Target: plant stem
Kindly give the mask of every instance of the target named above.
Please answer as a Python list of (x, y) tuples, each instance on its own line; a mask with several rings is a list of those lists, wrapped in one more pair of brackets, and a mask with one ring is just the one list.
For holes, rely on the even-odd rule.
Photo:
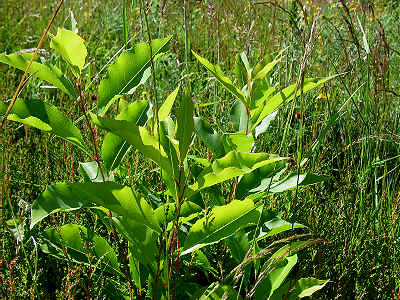
[[(150, 59), (152, 75), (153, 94), (154, 120), (154, 121), (157, 125), (157, 132), (159, 132), (158, 106), (156, 83), (156, 79), (154, 63), (153, 58), (152, 47), (151, 42), (152, 44), (152, 39), (148, 21), (147, 17), (147, 13), (144, 5), (143, 0), (140, 1), (141, 7), (141, 11), (143, 14), (143, 19), (145, 23), (148, 39), (149, 48), (150, 54)], [(153, 125), (153, 133), (154, 131), (154, 123)]]
[(303, 86), (304, 74), (307, 61), (307, 60), (311, 53), (313, 39), (314, 33), (321, 10), (319, 10), (317, 16), (314, 20), (311, 28), (309, 40), (305, 48), (304, 54), (302, 58), (299, 74), (294, 93), (293, 104), (290, 111), (289, 116), (287, 120), (280, 147), (280, 151), (285, 144), (287, 134), (290, 122), (291, 122), (296, 99), (299, 91), (299, 86), (301, 89), (300, 91), (302, 95), (303, 90)]
[(100, 163), (97, 147), (96, 137), (95, 132), (88, 117), (87, 112), (86, 112), (83, 98), (81, 90), (81, 86), (80, 82), (77, 82), (77, 86), (79, 94), (80, 101), (80, 105), (79, 106), (81, 110), (85, 117), (85, 119), (91, 135), (92, 142), (94, 149), (94, 154), (93, 158), (96, 162), (102, 178), (103, 182), (105, 181), (105, 177), (101, 166)]
[(187, 74), (189, 71), (188, 62), (188, 58), (189, 48), (188, 50), (189, 44), (188, 28), (187, 11), (187, 1), (185, 0), (183, 2), (183, 11), (184, 25), (185, 43), (185, 65)]
[(162, 232), (162, 233), (159, 250), (157, 257), (157, 269), (155, 278), (154, 282), (153, 291), (153, 300), (157, 299), (156, 298), (157, 293), (157, 289), (158, 285), (157, 285), (159, 278), (160, 272), (160, 268), (161, 256), (163, 247), (164, 237), (164, 232)]
[(28, 71), (32, 64), (48, 33), (52, 24), (53, 24), (54, 20), (60, 9), (64, 1), (65, 0), (60, 0), (56, 9), (54, 12), (52, 17), (49, 23), (38, 44), (28, 64), (16, 90), (10, 103), (3, 117), (3, 119), (0, 126), (0, 134), (7, 119), (8, 115), (12, 109), (18, 96), (20, 93), (24, 85), (25, 79), (27, 75)]

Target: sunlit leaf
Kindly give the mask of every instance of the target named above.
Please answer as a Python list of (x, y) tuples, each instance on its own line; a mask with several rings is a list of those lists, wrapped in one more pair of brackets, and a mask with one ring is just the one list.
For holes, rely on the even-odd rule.
[(148, 267), (150, 271), (155, 272), (156, 268), (157, 261), (156, 261), (158, 250), (157, 244), (157, 240), (158, 234), (147, 226), (140, 222), (137, 222), (131, 218), (124, 216), (114, 217), (113, 220), (116, 225), (118, 232), (122, 233), (128, 240), (131, 244), (130, 251), (134, 258), (144, 265)]
[(313, 293), (323, 288), (329, 281), (330, 280), (320, 280), (313, 278), (303, 278), (299, 279), (295, 287), (295, 290), (290, 294), (295, 294), (300, 293), (296, 296), (300, 298), (307, 297), (311, 296)]
[(95, 205), (104, 207), (119, 215), (129, 218), (137, 222), (140, 222), (158, 232), (160, 231), (158, 223), (154, 217), (153, 211), (150, 205), (146, 202), (144, 198), (132, 189), (112, 182), (103, 182), (101, 183), (59, 183), (48, 186), (33, 203), (31, 211), (31, 228), (40, 221), (49, 215), (56, 212), (63, 211), (75, 211), (84, 207), (90, 207)]
[(214, 282), (201, 294), (197, 296), (197, 295), (192, 299), (207, 300), (239, 300), (243, 299), (239, 293), (230, 286), (226, 285), (222, 285), (217, 288), (215, 288), (218, 283)]
[[(278, 108), (281, 104), (289, 102), (295, 98), (295, 94), (297, 83), (290, 86), (277, 93), (273, 97), (269, 98), (260, 114), (256, 120), (253, 119), (254, 122), (252, 126), (252, 130), (256, 126), (267, 116)], [(297, 92), (297, 96), (321, 85), (335, 77), (334, 75), (330, 77), (322, 78), (308, 78), (304, 79), (303, 85), (298, 87)]]
[(232, 151), (223, 157), (214, 161), (210, 167), (204, 169), (196, 179), (196, 182), (190, 186), (193, 190), (199, 190), (214, 185), (232, 178), (252, 172), (252, 171), (267, 165), (276, 164), (285, 159), (287, 159), (270, 154), (264, 153), (247, 153)]
[(235, 72), (237, 80), (237, 85), (240, 87), (242, 87), (246, 85), (247, 83), (248, 76), (246, 68), (241, 58), (240, 54), (237, 54), (235, 58)]
[(243, 92), (238, 89), (232, 82), (230, 78), (226, 77), (219, 66), (211, 64), (208, 60), (200, 56), (193, 51), (192, 52), (193, 54), (200, 63), (207, 68), (207, 70), (211, 72), (220, 83), (231, 93), (239, 100), (243, 103), (247, 103), (247, 101), (246, 97)]
[[(73, 84), (63, 74), (57, 67), (47, 64), (42, 64), (38, 62), (33, 61), (28, 71), (29, 74), (33, 74), (40, 79), (45, 81), (53, 85), (74, 98), (77, 98), (78, 94)], [(27, 68), (31, 55), (26, 55), (19, 53), (13, 53), (15, 54), (6, 55), (4, 54), (0, 55), (0, 62), (11, 66), (23, 71)]]
[(273, 61), (267, 56), (256, 65), (253, 70), (252, 74), (252, 78), (253, 80), (262, 79), (266, 77), (266, 76), (275, 66), (277, 64), (281, 61), (283, 52), (287, 50), (287, 48), (286, 48), (282, 50), (278, 53), (278, 54)]
[(95, 115), (91, 113), (92, 119), (96, 125), (108, 131), (125, 139), (126, 142), (141, 152), (147, 157), (155, 162), (163, 169), (169, 174), (172, 174), (172, 169), (166, 153), (161, 145), (159, 145), (158, 141), (155, 137), (151, 135), (145, 127), (138, 126), (134, 123), (121, 120), (115, 120), (103, 118)]
[(89, 264), (89, 260), (88, 257), (90, 257), (90, 262), (93, 266), (99, 263), (105, 264), (108, 271), (117, 274), (121, 274), (118, 264), (117, 256), (112, 248), (105, 239), (94, 233), (85, 227), (80, 225), (72, 224), (69, 224), (58, 227), (60, 228), (51, 228), (44, 231), (41, 235), (41, 248), (44, 252), (59, 258), (68, 259), (65, 255), (63, 248), (65, 249), (69, 258), (77, 262), (82, 263)]
[(169, 94), (167, 98), (160, 108), (159, 107), (158, 116), (159, 120), (162, 121), (166, 119), (170, 113), (180, 88), (180, 85), (178, 85), (176, 89), (170, 94)]
[(204, 217), (198, 220), (191, 228), (188, 235), (185, 240), (182, 255), (190, 253), (195, 250), (210, 244), (213, 244), (230, 236), (240, 229), (256, 224), (259, 219), (260, 213), (251, 200), (246, 200), (242, 201), (234, 200), (225, 206), (215, 206), (211, 211), (211, 212)]
[(230, 112), (232, 125), (236, 132), (237, 131), (246, 131), (246, 130), (251, 128), (252, 122), (251, 124), (251, 119), (248, 118), (246, 110), (246, 106), (241, 102), (237, 101), (233, 106)]
[[(72, 121), (67, 118), (53, 105), (35, 99), (27, 100), (17, 99), (8, 116), (8, 119), (14, 121), (51, 133), (68, 141), (80, 148), (82, 150), (87, 151), (85, 145), (82, 135), (78, 128), (73, 125)], [(7, 103), (0, 103), (0, 116), (4, 115), (8, 107)]]
[(252, 135), (246, 135), (246, 134), (242, 132), (238, 132), (236, 133), (232, 133), (226, 134), (222, 137), (224, 137), (223, 141), (223, 145), (227, 153), (231, 151), (246, 152), (250, 152), (254, 144), (254, 140)]
[(223, 137), (214, 131), (211, 127), (209, 123), (200, 118), (194, 117), (194, 130), (196, 134), (205, 144), (209, 148), (216, 158), (222, 158), (226, 153), (223, 144)]
[(306, 226), (298, 223), (291, 223), (284, 220), (278, 216), (268, 221), (261, 225), (260, 232), (257, 237), (257, 240), (259, 240), (284, 232), (295, 229), (302, 228), (307, 228)]
[(287, 282), (278, 289), (271, 295), (270, 299), (273, 300), (282, 300), (280, 299), (295, 300), (300, 298), (309, 297), (315, 292), (323, 288), (330, 280), (320, 280), (313, 278), (300, 278), (296, 283), (291, 285)]
[[(176, 204), (174, 203), (168, 203), (162, 205), (156, 209), (155, 208), (154, 214), (160, 225), (166, 224), (174, 220), (174, 219), (176, 215)], [(201, 211), (202, 210), (200, 206), (190, 201), (185, 201), (182, 205), (180, 211), (180, 217), (187, 217), (191, 215)]]
[[(129, 151), (131, 145), (126, 142), (124, 138), (119, 136), (112, 133), (108, 133), (105, 137), (102, 146), (101, 152), (103, 160), (105, 165), (108, 170), (113, 170), (118, 167), (121, 162), (125, 156)], [(123, 120), (128, 121), (134, 123), (138, 125), (144, 125), (144, 123), (147, 118), (146, 112), (148, 108), (148, 101), (136, 101), (129, 105), (124, 109), (121, 112), (116, 118), (116, 120)]]
[(59, 28), (56, 36), (51, 39), (50, 46), (51, 48), (56, 50), (73, 68), (79, 74), (83, 69), (85, 62), (87, 54), (87, 50), (83, 39), (77, 34), (72, 31), (60, 28)]
[(269, 191), (273, 193), (277, 193), (285, 191), (296, 187), (297, 185), (302, 186), (312, 185), (318, 183), (325, 181), (328, 178), (325, 176), (320, 176), (312, 174), (307, 173), (303, 174), (299, 174), (293, 173), (288, 175), (283, 179), (271, 185)]
[(256, 138), (261, 134), (265, 132), (266, 132), (269, 127), (270, 123), (274, 120), (277, 115), (277, 111), (275, 111), (264, 118), (260, 124), (256, 127), (255, 128), (255, 138)]
[[(296, 253), (295, 255), (291, 256), (285, 258), (284, 262), (279, 266), (272, 270), (272, 272), (260, 282), (255, 291), (254, 298), (256, 300), (261, 300), (268, 299), (274, 292), (276, 290), (281, 286), (297, 262), (298, 258)], [(268, 263), (265, 267), (267, 268), (270, 267)]]
[(134, 87), (139, 84), (145, 71), (150, 65), (150, 51), (153, 56), (153, 58), (161, 52), (166, 52), (168, 43), (172, 37), (168, 37), (163, 39), (158, 39), (152, 40), (151, 47), (151, 52), (148, 43), (142, 43), (138, 44), (131, 49), (124, 51), (109, 68), (106, 77), (101, 82), (98, 89), (98, 105), (99, 113), (102, 114), (104, 109), (109, 101), (116, 95), (127, 93)]
[[(79, 162), (79, 168), (78, 170), (86, 182), (97, 182), (110, 181), (114, 181), (114, 176), (112, 172), (107, 172), (107, 169), (103, 166), (105, 165), (101, 165), (102, 171), (102, 173), (101, 172), (98, 166), (98, 163), (94, 161), (90, 161), (92, 162)], [(103, 181), (102, 174), (103, 172), (104, 177)]]
[(176, 135), (175, 133), (176, 138), (179, 142), (179, 156), (181, 163), (185, 158), (187, 153), (190, 145), (192, 141), (193, 130), (194, 126), (193, 115), (194, 107), (189, 90), (185, 90), (183, 97), (176, 114), (177, 123), (176, 130)]

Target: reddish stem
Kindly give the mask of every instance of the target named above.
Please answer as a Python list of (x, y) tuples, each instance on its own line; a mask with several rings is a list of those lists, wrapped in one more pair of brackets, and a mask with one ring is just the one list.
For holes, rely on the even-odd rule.
[(81, 90), (81, 86), (79, 82), (78, 81), (77, 85), (80, 101), (80, 105), (79, 105), (81, 110), (84, 115), (86, 122), (87, 126), (89, 129), (91, 135), (93, 147), (94, 147), (94, 154), (93, 158), (96, 162), (98, 166), (98, 168), (102, 177), (103, 181), (105, 181), (105, 178), (100, 164), (96, 140), (96, 134), (93, 128), (92, 127), (86, 111), (85, 108), (84, 102)]

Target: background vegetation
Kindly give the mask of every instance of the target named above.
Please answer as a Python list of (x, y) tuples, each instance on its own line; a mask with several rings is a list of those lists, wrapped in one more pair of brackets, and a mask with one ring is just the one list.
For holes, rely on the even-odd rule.
[[(152, 1), (149, 19), (153, 39), (173, 33), (169, 54), (160, 60), (156, 70), (159, 98), (164, 99), (183, 78), (192, 77), (193, 98), (198, 114), (222, 131), (229, 130), (227, 119), (234, 100), (197, 62), (190, 53), (191, 49), (215, 63), (219, 63), (230, 76), (234, 73), (235, 54), (245, 50), (252, 64), (267, 54), (289, 47), (274, 76), (283, 87), (296, 82), (314, 18), (318, 16), (310, 55), (305, 68), (306, 77), (341, 75), (314, 92), (303, 95), (281, 110), (268, 131), (258, 142), (266, 152), (292, 157), (294, 164), (307, 157), (307, 171), (328, 176), (329, 180), (310, 188), (271, 196), (268, 203), (275, 210), (282, 211), (286, 218), (307, 225), (320, 242), (300, 253), (300, 262), (293, 277), (311, 276), (332, 281), (315, 297), (325, 299), (400, 299), (400, 231), (398, 202), (400, 197), (399, 108), (400, 8), (397, 1), (248, 1), (236, 0), (214, 1), (169, 1)], [(0, 227), (0, 295), (14, 300), (33, 296), (32, 280), (36, 281), (39, 299), (86, 298), (87, 267), (59, 261), (40, 252), (32, 241), (16, 235), (15, 226), (9, 222), (13, 213), (21, 218), (25, 236), (35, 235), (36, 228), (29, 230), (29, 205), (47, 185), (54, 182), (79, 180), (78, 161), (88, 161), (67, 143), (33, 129), (8, 122), (0, 137)], [(95, 75), (124, 43), (122, 1), (71, 0), (65, 2), (50, 32), (55, 36), (57, 27), (71, 28), (71, 11), (78, 24), (79, 33), (85, 40), (89, 52), (88, 69)], [(35, 47), (55, 8), (56, 1), (1, 0), (0, 5), (0, 51), (8, 53)], [(33, 77), (22, 93), (24, 98), (40, 98), (63, 108), (63, 112), (72, 118), (80, 116), (78, 106), (59, 91), (43, 88), (43, 82)], [(157, 177), (153, 176), (152, 165), (133, 151), (126, 159), (127, 173), (120, 177), (124, 184), (134, 185), (138, 178), (157, 190)], [(126, 1), (131, 45), (146, 39), (136, 0)], [(3, 100), (12, 98), (22, 73), (1, 63), (0, 68), (0, 94)], [(73, 222), (93, 226), (93, 215), (58, 215), (40, 226)], [(92, 295), (103, 295), (105, 272), (94, 273)], [(147, 99), (152, 91), (150, 83), (137, 90), (132, 99)], [(110, 236), (109, 240), (122, 259), (126, 250), (123, 242)], [(27, 264), (37, 264), (39, 272), (34, 280), (27, 274)], [(200, 145), (196, 149), (207, 158), (206, 149)], [(49, 38), (42, 47), (49, 50)]]

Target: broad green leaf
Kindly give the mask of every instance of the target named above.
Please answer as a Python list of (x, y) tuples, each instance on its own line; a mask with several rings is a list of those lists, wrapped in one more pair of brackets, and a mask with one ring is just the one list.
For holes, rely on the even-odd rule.
[(174, 139), (175, 128), (175, 124), (173, 120), (169, 116), (164, 120), (160, 122), (158, 127), (157, 125), (155, 136), (160, 144), (166, 153), (171, 167), (171, 171), (162, 172), (162, 176), (168, 186), (168, 190), (175, 199), (177, 199), (177, 195), (175, 180), (179, 180), (179, 146), (179, 142)]
[(236, 232), (232, 235), (233, 236), (228, 237), (225, 241), (233, 258), (234, 258), (237, 263), (241, 263), (245, 257), (250, 247), (250, 245), (246, 234), (244, 230), (240, 230)]
[(222, 158), (215, 160), (210, 167), (204, 169), (196, 179), (196, 182), (189, 187), (196, 191), (220, 183), (232, 178), (249, 173), (264, 166), (270, 165), (274, 165), (285, 159), (287, 159), (270, 154), (264, 153), (247, 153), (231, 151)]
[(72, 67), (75, 72), (79, 75), (84, 67), (87, 54), (87, 50), (83, 39), (77, 34), (72, 31), (60, 28), (58, 28), (57, 36), (53, 37), (50, 43), (50, 47), (58, 52)]
[[(270, 98), (266, 103), (264, 107), (257, 120), (255, 120), (252, 126), (252, 130), (267, 116), (277, 109), (281, 104), (286, 103), (294, 99), (295, 97), (294, 92), (295, 94), (297, 84), (293, 84), (279, 92)], [(330, 77), (322, 78), (308, 78), (304, 79), (303, 85), (298, 87), (297, 96), (321, 85), (335, 77), (334, 75)]]
[[(238, 264), (242, 263), (247, 255), (250, 248), (249, 239), (248, 241), (248, 236), (245, 231), (241, 229), (233, 234), (233, 235), (224, 240), (224, 241), (228, 248), (233, 258), (236, 262)], [(242, 271), (242, 278), (244, 286), (248, 286), (250, 277), (251, 276), (252, 264), (247, 264)], [(254, 265), (255, 264), (259, 265), (258, 259), (254, 261)], [(258, 253), (258, 244), (255, 244), (256, 250)], [(257, 271), (257, 267), (255, 265), (256, 269)]]
[(278, 53), (278, 54), (273, 61), (267, 56), (256, 65), (252, 72), (252, 78), (253, 80), (262, 79), (266, 77), (266, 76), (275, 66), (277, 64), (281, 61), (282, 57), (282, 53), (288, 49), (286, 48), (282, 50)]
[(90, 262), (92, 266), (101, 263), (107, 265), (107, 270), (115, 274), (121, 274), (118, 264), (117, 257), (112, 247), (108, 244), (106, 240), (85, 227), (80, 225), (72, 224), (68, 224), (59, 227), (58, 229), (52, 228), (45, 230), (41, 235), (41, 248), (44, 252), (59, 258), (66, 259), (63, 249), (64, 246), (69, 257), (69, 258), (77, 262), (82, 263), (89, 264), (88, 256), (90, 258)]
[(85, 182), (97, 182), (110, 181), (114, 181), (114, 176), (112, 172), (107, 172), (107, 170), (102, 164), (101, 166), (103, 173), (104, 177), (105, 177), (103, 181), (103, 179), (100, 170), (99, 170), (97, 162), (93, 161), (89, 162), (79, 162), (79, 168), (78, 170), (82, 177), (84, 178)]
[(194, 119), (194, 130), (196, 134), (204, 143), (211, 151), (214, 154), (216, 158), (221, 158), (226, 154), (225, 150), (223, 146), (223, 137), (214, 131), (211, 127), (209, 123), (200, 118), (196, 117)]
[(136, 222), (131, 218), (123, 216), (119, 217), (113, 217), (113, 220), (119, 232), (125, 235), (125, 236), (131, 244), (130, 251), (134, 258), (144, 265), (148, 267), (150, 272), (156, 272), (157, 264), (157, 256), (158, 252), (157, 241), (158, 234), (147, 226), (140, 222)]
[(265, 78), (268, 73), (274, 68), (274, 66), (280, 62), (281, 58), (278, 59), (264, 66), (264, 68), (258, 72), (254, 78), (254, 80), (261, 79)]
[(203, 270), (206, 276), (208, 277), (208, 272), (211, 272), (215, 277), (218, 273), (211, 265), (206, 255), (200, 250), (196, 250), (193, 254), (193, 265), (198, 267)]
[[(176, 215), (176, 204), (174, 203), (166, 203), (168, 204), (164, 204), (156, 209), (155, 208), (154, 214), (160, 225), (169, 223), (169, 222), (173, 221)], [(202, 210), (200, 206), (190, 201), (186, 201), (182, 204), (180, 212), (180, 217), (187, 217), (191, 215), (199, 212)]]
[[(297, 254), (285, 258), (284, 262), (278, 267), (273, 270), (267, 277), (263, 279), (257, 287), (255, 291), (254, 298), (256, 300), (260, 300), (269, 299), (276, 289), (277, 289), (281, 286), (297, 262)], [(267, 268), (271, 266), (267, 263), (265, 267)]]
[(239, 293), (230, 286), (226, 285), (219, 286), (218, 288), (214, 290), (215, 286), (216, 286), (217, 282), (213, 282), (201, 295), (192, 298), (192, 299), (207, 300), (239, 300), (243, 299)]
[(283, 285), (278, 289), (273, 294), (270, 299), (273, 300), (279, 300), (284, 299), (291, 300), (295, 300), (300, 298), (309, 297), (315, 292), (323, 288), (330, 280), (320, 280), (313, 278), (300, 278), (293, 287), (289, 282)]
[[(189, 158), (203, 167), (210, 167), (212, 163), (208, 159), (204, 158), (197, 157), (192, 155), (189, 155), (188, 158)], [(197, 175), (201, 174), (199, 173), (195, 174)], [(193, 172), (192, 174), (194, 174)]]
[(233, 84), (230, 78), (226, 77), (219, 66), (211, 64), (208, 60), (200, 56), (193, 51), (192, 52), (193, 54), (196, 58), (203, 66), (207, 68), (208, 71), (212, 73), (219, 82), (231, 93), (239, 100), (246, 105), (247, 101), (245, 94), (234, 85)]
[(144, 224), (150, 228), (158, 232), (160, 231), (157, 221), (154, 216), (151, 206), (147, 203), (143, 197), (130, 188), (111, 182), (105, 182), (101, 183), (59, 183), (48, 186), (39, 196), (34, 202), (31, 209), (31, 228), (44, 218), (53, 213), (61, 211), (74, 211), (84, 207), (90, 207), (94, 205), (102, 206), (110, 210), (114, 213)]
[(233, 106), (230, 112), (232, 125), (235, 131), (245, 131), (250, 128), (251, 128), (251, 119), (248, 119), (248, 118), (245, 105), (239, 101), (237, 101)]
[[(95, 124), (104, 129), (125, 139), (125, 141), (143, 154), (148, 158), (154, 161), (163, 170), (162, 175), (163, 178), (166, 182), (169, 190), (174, 197), (176, 196), (175, 185), (174, 179), (176, 178), (170, 157), (171, 151), (176, 151), (169, 148), (164, 149), (165, 144), (161, 134), (160, 139), (161, 144), (156, 136), (151, 135), (145, 127), (138, 126), (133, 123), (121, 120), (113, 120), (104, 118), (91, 114), (93, 120)], [(160, 128), (164, 127), (162, 120)]]
[(191, 228), (185, 240), (182, 255), (190, 253), (195, 250), (210, 244), (216, 243), (221, 240), (226, 239), (240, 229), (253, 225), (257, 223), (260, 215), (259, 211), (251, 200), (246, 200), (242, 201), (234, 200), (225, 206), (215, 206), (208, 215), (198, 220)]
[(240, 178), (237, 189), (237, 199), (242, 199), (252, 194), (257, 193), (263, 192), (270, 189), (271, 183), (275, 177), (279, 177), (281, 173), (285, 170), (287, 166), (286, 162), (282, 160), (274, 164), (268, 165), (260, 168), (250, 173), (244, 175)]
[(161, 52), (165, 52), (171, 37), (168, 37), (163, 39), (158, 39), (152, 40), (151, 47), (151, 52), (148, 43), (141, 43), (128, 50), (124, 51), (116, 60), (114, 64), (109, 67), (107, 75), (101, 82), (98, 89), (98, 105), (99, 113), (102, 114), (104, 109), (109, 101), (115, 96), (117, 95), (126, 93), (139, 84), (143, 76), (144, 71), (150, 66), (150, 51), (153, 56), (153, 58)]
[(298, 175), (295, 173), (293, 173), (288, 175), (283, 179), (278, 182), (272, 184), (269, 190), (270, 192), (275, 193), (279, 193), (296, 187), (297, 185), (302, 186), (312, 185), (318, 183), (325, 181), (327, 177), (307, 173)]
[(254, 140), (252, 135), (247, 135), (242, 132), (238, 132), (236, 133), (224, 134), (223, 145), (224, 146), (226, 153), (227, 153), (231, 151), (246, 152), (250, 152), (254, 144)]
[(246, 68), (240, 56), (240, 54), (237, 54), (235, 58), (235, 72), (237, 80), (237, 83), (240, 88), (244, 87), (247, 83), (247, 76), (248, 76)]
[(181, 162), (183, 162), (189, 149), (192, 139), (194, 124), (193, 115), (194, 107), (193, 102), (191, 99), (190, 92), (189, 90), (185, 90), (182, 100), (176, 114), (177, 123), (176, 130), (176, 135), (175, 133), (176, 138), (179, 142), (179, 158)]
[(262, 122), (256, 127), (255, 128), (255, 138), (256, 138), (261, 134), (263, 133), (268, 129), (271, 122), (272, 121), (274, 120), (277, 115), (277, 112), (279, 111), (274, 111), (274, 112), (270, 114), (262, 120)]
[[(87, 151), (85, 145), (82, 135), (78, 128), (73, 125), (72, 121), (67, 118), (53, 105), (35, 99), (27, 100), (17, 99), (8, 116), (8, 119), (14, 121), (51, 133), (68, 141), (75, 145), (85, 152)], [(0, 115), (3, 116), (7, 109), (7, 103), (0, 103)]]
[(315, 292), (323, 288), (329, 281), (330, 280), (320, 280), (313, 278), (302, 278), (298, 280), (298, 281), (293, 292), (291, 293), (291, 297), (292, 295), (299, 298), (307, 297), (311, 296)]
[(141, 152), (147, 157), (155, 162), (164, 170), (169, 174), (172, 175), (172, 168), (163, 147), (159, 144), (157, 139), (149, 133), (145, 127), (138, 126), (134, 123), (121, 120), (113, 120), (104, 118), (91, 114), (93, 120), (96, 125), (108, 131), (125, 139), (126, 142)]
[[(269, 300), (280, 300), (284, 299), (289, 300), (290, 298), (289, 291), (292, 287), (293, 284), (291, 284), (290, 280), (288, 280), (277, 289), (274, 292), (270, 297)], [(296, 299), (297, 299), (297, 297), (293, 298)]]
[[(151, 76), (151, 67), (148, 67), (143, 73), (142, 77), (139, 83), (132, 88), (127, 92), (126, 93), (127, 95), (131, 95), (135, 93), (135, 92), (140, 86), (144, 85)], [(156, 56), (153, 59), (155, 62), (158, 56)], [(162, 53), (158, 54), (161, 55), (162, 55)]]
[[(119, 136), (112, 133), (108, 133), (105, 137), (102, 146), (101, 152), (104, 163), (107, 169), (111, 171), (118, 167), (121, 162), (127, 153), (128, 153), (131, 146), (126, 142), (124, 138)], [(136, 101), (129, 105), (124, 109), (121, 112), (116, 118), (116, 120), (123, 120), (128, 121), (134, 123), (138, 125), (143, 125), (146, 118), (146, 112), (148, 108), (148, 101)]]
[(262, 81), (253, 91), (253, 96), (251, 106), (250, 115), (252, 119), (253, 120), (257, 120), (259, 116), (264, 108), (265, 105), (268, 101), (271, 96), (275, 91), (276, 89), (275, 87), (271, 87), (266, 84)]
[(158, 114), (158, 119), (161, 121), (165, 120), (169, 115), (178, 93), (180, 88), (180, 85), (178, 85), (178, 86), (172, 93), (168, 95), (167, 99), (165, 101), (159, 109)]
[(274, 174), (270, 173), (266, 174), (259, 174), (259, 171), (255, 171), (242, 177), (239, 183), (238, 189), (240, 197), (243, 197), (247, 195), (247, 193), (259, 193), (263, 192), (278, 193), (288, 190), (296, 188), (296, 186), (302, 187), (315, 184), (320, 183), (328, 179), (329, 177), (306, 173), (304, 174), (289, 173), (284, 179), (279, 179), (281, 175), (285, 170), (285, 164), (274, 170)]
[(264, 223), (260, 229), (260, 232), (256, 240), (260, 240), (280, 233), (294, 229), (303, 228), (307, 228), (307, 226), (297, 223), (291, 223), (286, 221), (282, 219), (278, 216)]
[(142, 287), (142, 283), (140, 273), (140, 265), (139, 260), (134, 257), (134, 251), (131, 250), (132, 244), (133, 243), (128, 243), (128, 247), (129, 253), (128, 252), (129, 258), (129, 269), (131, 278), (139, 292), (141, 291)]
[[(274, 59), (272, 55), (271, 54), (267, 54), (259, 61), (258, 62), (254, 67), (251, 74), (252, 78), (255, 78), (260, 71), (267, 65), (271, 63)], [(274, 58), (276, 59), (279, 58), (278, 55)]]
[(124, 290), (121, 285), (120, 280), (114, 280), (111, 278), (106, 278), (106, 282), (104, 288), (104, 292), (107, 297), (106, 299), (113, 300), (131, 300), (128, 291)]
[[(33, 61), (28, 71), (29, 74), (33, 74), (40, 79), (49, 83), (60, 89), (75, 99), (78, 95), (76, 90), (74, 86), (63, 74), (58, 68), (54, 66)], [(31, 58), (27, 56), (20, 53), (13, 53), (15, 54), (6, 55), (4, 54), (0, 55), (0, 62), (16, 68), (20, 70), (25, 71)]]
[(249, 75), (251, 72), (251, 70), (249, 62), (247, 57), (246, 52), (244, 52), (244, 51), (240, 53), (240, 57), (247, 72)]

